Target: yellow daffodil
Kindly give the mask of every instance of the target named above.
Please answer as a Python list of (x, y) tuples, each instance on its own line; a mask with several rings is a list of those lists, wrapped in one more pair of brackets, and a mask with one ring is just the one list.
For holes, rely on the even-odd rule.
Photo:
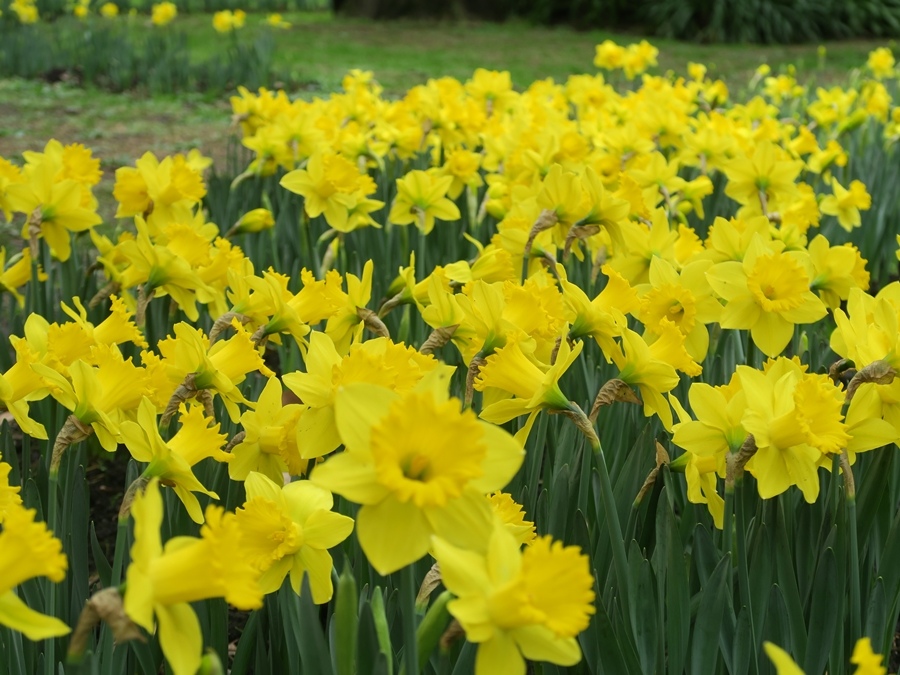
[(342, 388), (352, 383), (364, 383), (377, 384), (398, 393), (406, 393), (412, 390), (426, 374), (435, 371), (447, 373), (453, 369), (439, 363), (434, 357), (422, 355), (410, 347), (395, 344), (386, 338), (378, 338), (353, 345), (346, 356), (341, 356), (328, 336), (320, 332), (313, 332), (310, 337), (306, 361), (307, 372), (288, 373), (283, 376), (283, 382), (307, 407), (297, 422), (297, 428), (300, 456), (306, 459), (321, 457), (335, 450), (342, 442), (335, 415), (336, 398)]
[(495, 424), (502, 424), (517, 416), (528, 414), (528, 419), (517, 437), (523, 444), (540, 410), (567, 410), (570, 406), (569, 400), (559, 388), (559, 380), (582, 351), (583, 342), (576, 342), (573, 349), (563, 337), (555, 362), (551, 365), (541, 363), (525, 354), (518, 340), (511, 340), (503, 347), (487, 357), (474, 382), (475, 389), (485, 392), (486, 404), (479, 417)]
[(259, 574), (246, 555), (242, 543), (242, 533), (235, 515), (213, 505), (206, 510), (206, 524), (200, 529), (200, 537), (176, 537), (163, 546), (160, 535), (163, 516), (163, 504), (158, 482), (155, 478), (147, 486), (145, 491), (136, 497), (131, 510), (134, 521), (134, 543), (131, 549), (131, 562), (127, 569), (124, 609), (130, 619), (150, 633), (154, 632), (154, 616), (159, 629), (159, 643), (174, 675), (194, 675), (200, 667), (202, 652), (202, 635), (199, 621), (189, 603), (210, 598), (222, 597), (237, 608), (245, 610), (256, 609), (262, 605), (262, 595), (257, 582)]
[(331, 600), (333, 593), (332, 579), (333, 562), (328, 550), (347, 538), (353, 529), (353, 519), (333, 512), (333, 498), (329, 492), (306, 480), (292, 482), (281, 487), (261, 474), (251, 471), (245, 482), (247, 501), (236, 512), (238, 523), (243, 534), (245, 554), (262, 574), (259, 580), (260, 591), (267, 594), (278, 590), (289, 573), (293, 591), (300, 595), (303, 578), (307, 574), (314, 603), (321, 604)]
[(827, 313), (825, 304), (809, 290), (810, 281), (805, 269), (802, 252), (780, 252), (767, 249), (759, 237), (755, 237), (742, 262), (730, 261), (715, 265), (706, 274), (714, 292), (727, 301), (720, 322), (724, 328), (749, 330), (754, 342), (765, 355), (772, 357), (778, 356), (790, 342), (796, 324), (815, 323)]
[(284, 474), (299, 475), (305, 472), (308, 463), (301, 458), (299, 444), (301, 438), (305, 439), (299, 430), (298, 423), (305, 410), (304, 406), (294, 403), (282, 404), (282, 386), (277, 378), (271, 377), (258, 398), (254, 410), (245, 411), (241, 417), (241, 425), (245, 434), (243, 440), (232, 449), (232, 458), (229, 464), (229, 476), (234, 480), (245, 480), (251, 472), (258, 472), (279, 485), (284, 484)]
[[(189, 165), (183, 154), (165, 158), (161, 161), (152, 153), (147, 152), (135, 162), (135, 167), (124, 167), (117, 169), (113, 196), (120, 203), (115, 217), (144, 216), (151, 228), (164, 223), (190, 219), (190, 208), (201, 200), (207, 192), (201, 174)], [(174, 12), (176, 6), (170, 2), (164, 2), (153, 6), (154, 16), (166, 14), (162, 7), (170, 6)], [(175, 14), (171, 15), (165, 22), (171, 21)]]
[(848, 232), (861, 225), (860, 210), (868, 210), (871, 206), (871, 197), (867, 191), (865, 185), (859, 180), (852, 181), (848, 189), (840, 185), (834, 178), (831, 183), (833, 194), (825, 197), (820, 204), (821, 213), (837, 217), (839, 224)]
[(137, 415), (137, 422), (129, 421), (123, 422), (120, 427), (122, 439), (132, 456), (138, 461), (149, 463), (143, 474), (145, 478), (157, 478), (172, 487), (193, 520), (198, 523), (204, 522), (199, 502), (194, 492), (205, 494), (216, 500), (218, 496), (204, 487), (193, 473), (192, 466), (207, 457), (212, 457), (218, 461), (228, 461), (233, 458), (221, 450), (226, 437), (218, 433), (219, 425), (209, 426), (210, 420), (204, 417), (200, 408), (196, 406), (181, 417), (182, 426), (169, 441), (164, 441), (158, 432), (156, 409), (146, 396), (141, 402)]
[[(9, 478), (12, 468), (10, 464), (0, 461), (0, 525), (3, 521), (8, 508), (23, 504), (19, 495), (21, 488), (17, 486), (10, 485)], [(0, 455), (0, 460), (2, 460), (2, 455)]]
[(768, 363), (764, 373), (747, 366), (738, 366), (737, 373), (746, 396), (747, 409), (742, 421), (744, 429), (754, 437), (757, 450), (745, 466), (756, 479), (760, 496), (766, 499), (782, 493), (792, 485), (797, 485), (807, 502), (814, 503), (819, 491), (817, 468), (821, 454), (839, 453), (850, 441), (842, 410), (845, 395), (824, 375), (806, 374), (796, 361), (782, 357)]
[(608, 362), (615, 347), (614, 337), (619, 336), (627, 325), (626, 315), (636, 311), (639, 306), (637, 293), (625, 279), (608, 265), (604, 265), (601, 270), (607, 277), (607, 282), (603, 290), (592, 301), (580, 287), (563, 278), (561, 282), (564, 301), (572, 314), (569, 339), (577, 339), (590, 336), (596, 340)]
[(174, 20), (177, 15), (177, 6), (173, 3), (169, 1), (165, 1), (153, 5), (151, 9), (151, 20), (154, 26), (163, 26)]
[(208, 390), (219, 394), (232, 420), (236, 422), (240, 416), (238, 404), (246, 401), (238, 386), (250, 372), (256, 370), (269, 377), (272, 372), (266, 367), (249, 334), (238, 324), (233, 335), (226, 340), (219, 340), (210, 347), (208, 337), (200, 330), (183, 322), (174, 325), (174, 335), (158, 342), (158, 349), (166, 360), (171, 380), (181, 382), (190, 374), (192, 395), (201, 390)]
[(357, 538), (370, 563), (381, 574), (389, 574), (421, 558), (430, 549), (432, 533), (466, 548), (483, 548), (494, 520), (485, 494), (502, 488), (518, 470), (525, 456), (521, 444), (500, 428), (479, 420), (471, 410), (460, 411), (460, 401), (447, 397), (447, 377), (431, 375), (415, 390), (400, 394), (374, 384), (347, 384), (336, 393), (335, 421), (346, 450), (327, 459), (312, 472), (312, 482), (362, 505), (357, 516)]
[(588, 558), (576, 547), (565, 547), (548, 536), (538, 538), (521, 553), (519, 541), (503, 527), (496, 527), (491, 534), (485, 552), (466, 550), (437, 537), (433, 538), (433, 552), (440, 566), (443, 583), (456, 597), (448, 606), (450, 613), (459, 621), (469, 641), (478, 645), (475, 667), (475, 674), (504, 673), (522, 674), (526, 672), (525, 659), (569, 666), (579, 662), (582, 655), (575, 636), (587, 627), (594, 610), (593, 580), (589, 571)]
[(653, 257), (650, 265), (649, 286), (637, 289), (641, 296), (640, 307), (635, 316), (644, 323), (646, 331), (651, 335), (658, 335), (661, 322), (665, 319), (674, 323), (685, 337), (685, 348), (695, 361), (702, 362), (706, 356), (709, 343), (709, 332), (705, 325), (718, 321), (722, 313), (722, 306), (713, 294), (706, 273), (713, 264), (708, 261), (697, 261), (684, 266), (679, 274), (672, 264), (660, 258)]
[(426, 171), (414, 170), (397, 180), (397, 195), (392, 205), (389, 216), (390, 222), (399, 225), (414, 224), (426, 234), (430, 233), (434, 226), (436, 218), (445, 221), (455, 221), (461, 217), (459, 209), (446, 195), (453, 182), (453, 176), (436, 176)]
[(51, 393), (80, 423), (91, 427), (102, 447), (109, 452), (114, 452), (118, 444), (119, 422), (125, 413), (136, 410), (140, 404), (142, 396), (149, 392), (149, 379), (141, 367), (133, 364), (131, 358), (125, 360), (119, 352), (107, 348), (95, 367), (80, 359), (73, 362), (67, 369), (68, 378), (48, 366), (36, 363), (31, 366), (46, 382), (51, 388)]
[(82, 203), (82, 185), (77, 181), (70, 179), (57, 180), (57, 175), (62, 169), (61, 161), (52, 156), (47, 156), (25, 173), (25, 182), (9, 184), (6, 191), (6, 199), (10, 210), (26, 214), (26, 220), (20, 235), (25, 239), (45, 239), (53, 256), (62, 262), (68, 260), (71, 254), (71, 243), (70, 232), (83, 232), (101, 223), (101, 219), (94, 209), (85, 207)]
[(830, 246), (827, 239), (822, 235), (817, 235), (809, 244), (808, 249), (811, 268), (810, 279), (810, 289), (816, 292), (828, 308), (834, 310), (840, 306), (841, 302), (848, 299), (852, 288), (867, 290), (870, 280), (865, 261), (856, 247), (850, 244), (839, 246)]
[(526, 520), (523, 507), (514, 501), (511, 495), (500, 491), (492, 493), (488, 498), (494, 513), (498, 516), (503, 527), (513, 535), (518, 543), (526, 546), (531, 544), (537, 539), (535, 524), (531, 521)]
[(796, 179), (803, 167), (803, 161), (789, 159), (781, 148), (770, 142), (765, 141), (754, 146), (752, 153), (736, 157), (724, 168), (729, 181), (726, 187), (727, 195), (747, 208), (747, 215), (765, 215), (777, 210), (789, 202), (796, 193)]
[[(884, 657), (873, 652), (870, 638), (866, 637), (857, 640), (849, 662), (857, 666), (852, 675), (887, 675), (887, 668), (882, 665)], [(794, 662), (789, 653), (771, 642), (763, 642), (764, 650), (776, 669), (776, 675), (804, 675), (804, 671)]]
[(671, 429), (673, 420), (670, 406), (663, 394), (672, 390), (680, 382), (676, 370), (682, 370), (690, 375), (699, 375), (702, 369), (688, 354), (684, 345), (684, 336), (673, 322), (663, 318), (660, 324), (660, 337), (649, 345), (640, 335), (629, 329), (625, 329), (621, 338), (622, 343), (611, 353), (611, 358), (619, 370), (619, 379), (639, 389), (643, 400), (645, 416), (657, 414), (666, 429)]
[(22, 633), (31, 640), (42, 640), (67, 634), (71, 631), (66, 624), (57, 618), (41, 614), (31, 609), (19, 598), (14, 589), (23, 582), (36, 577), (46, 577), (55, 582), (63, 581), (68, 566), (66, 557), (62, 550), (62, 542), (53, 535), (44, 523), (35, 520), (35, 509), (26, 509), (14, 500), (8, 498), (4, 511), (0, 512), (2, 527), (0, 534), (0, 624)]

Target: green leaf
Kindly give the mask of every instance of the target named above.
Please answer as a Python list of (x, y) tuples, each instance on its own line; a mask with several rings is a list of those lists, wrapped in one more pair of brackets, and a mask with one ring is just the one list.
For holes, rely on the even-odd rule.
[(733, 643), (732, 660), (730, 675), (746, 675), (749, 670), (753, 649), (751, 632), (750, 613), (747, 608), (743, 608), (739, 613), (737, 619)]
[[(873, 647), (878, 653), (887, 654), (891, 648), (894, 631), (893, 623), (890, 631), (885, 630), (888, 612), (883, 581), (879, 577), (875, 582), (868, 599), (866, 620), (864, 627), (864, 635), (869, 636), (873, 642)], [(881, 646), (879, 649), (879, 638), (881, 638)]]
[(380, 650), (386, 660), (389, 672), (393, 672), (393, 653), (388, 622), (386, 616), (383, 592), (379, 587), (375, 587), (370, 605), (376, 633)]
[(822, 555), (812, 588), (812, 598), (809, 615), (809, 642), (803, 662), (804, 671), (808, 675), (819, 675), (825, 670), (830, 652), (824, 647), (831, 644), (835, 637), (840, 617), (834, 610), (838, 586), (837, 581), (838, 571), (833, 549), (829, 548)]
[[(789, 643), (790, 637), (790, 623), (786, 606), (780, 589), (777, 585), (772, 587), (769, 602), (769, 610), (767, 614), (765, 623), (762, 629), (762, 636), (755, 648), (761, 653), (761, 646), (764, 641), (771, 641), (789, 652), (793, 654), (792, 648)], [(764, 655), (760, 657), (760, 673), (772, 672), (768, 659)]]
[[(623, 651), (623, 642), (614, 629), (611, 619), (603, 602), (596, 602), (596, 612), (592, 619), (588, 630), (578, 636), (587, 661), (589, 653), (595, 650), (599, 658), (597, 663), (589, 663), (591, 672), (595, 672), (612, 675), (617, 675), (623, 673), (637, 673), (642, 672), (635, 656), (628, 651)], [(596, 585), (597, 574), (595, 570), (595, 592), (599, 593), (599, 589)]]
[(444, 591), (436, 599), (429, 608), (424, 618), (417, 628), (418, 656), (418, 673), (424, 669), (448, 625), (450, 620), (448, 605), (454, 596), (448, 591)]
[(789, 542), (787, 529), (785, 525), (785, 501), (780, 500), (778, 507), (778, 521), (776, 543), (776, 568), (778, 583), (781, 589), (789, 622), (791, 646), (797, 661), (804, 662), (807, 643), (806, 626), (796, 578), (794, 571), (792, 550)]
[(665, 617), (666, 629), (668, 672), (672, 675), (680, 675), (683, 671), (690, 639), (690, 591), (688, 574), (683, 547), (673, 509), (668, 499), (661, 499), (666, 525), (665, 529), (667, 554)]
[(230, 671), (231, 675), (244, 675), (248, 673), (253, 653), (253, 649), (257, 639), (257, 633), (260, 622), (260, 611), (252, 611), (238, 641), (236, 650)]
[(112, 568), (102, 551), (95, 529), (93, 522), (91, 522), (90, 529), (90, 540), (92, 555), (100, 582), (103, 588), (111, 587)]
[(700, 600), (693, 632), (691, 648), (690, 671), (691, 675), (708, 675), (715, 672), (719, 651), (719, 636), (726, 603), (726, 583), (731, 560), (726, 556), (721, 559), (700, 592)]
[(629, 567), (628, 574), (630, 612), (632, 633), (643, 673), (655, 672), (658, 652), (657, 641), (663, 637), (659, 634), (656, 601), (656, 594), (652, 570), (649, 562), (643, 555), (636, 543), (632, 541), (628, 558)]
[(335, 612), (335, 628), (334, 653), (337, 675), (353, 675), (356, 671), (358, 627), (359, 622), (358, 611), (358, 596), (356, 582), (351, 569), (345, 565), (344, 570), (338, 581)]
[(305, 575), (299, 598), (294, 594), (289, 585), (283, 587), (277, 598), (282, 610), (285, 632), (289, 641), (293, 637), (299, 649), (303, 672), (321, 675), (332, 675), (331, 661), (326, 638), (319, 616), (318, 607), (313, 603), (308, 576)]

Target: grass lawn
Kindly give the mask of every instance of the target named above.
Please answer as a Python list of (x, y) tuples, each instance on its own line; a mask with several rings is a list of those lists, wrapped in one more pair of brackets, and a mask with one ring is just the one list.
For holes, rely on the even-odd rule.
[[(339, 87), (342, 76), (351, 68), (373, 70), (388, 95), (397, 95), (430, 77), (451, 76), (464, 80), (478, 67), (510, 71), (518, 88), (535, 80), (551, 77), (561, 82), (572, 73), (593, 72), (594, 46), (608, 37), (622, 43), (640, 40), (640, 36), (533, 26), (519, 22), (496, 24), (469, 22), (443, 23), (408, 21), (381, 23), (335, 18), (325, 11), (286, 15), (293, 27), (276, 33), (276, 70), (305, 83), (300, 96), (326, 95)], [(147, 149), (162, 154), (196, 147), (220, 161), (231, 124), (226, 96), (147, 97), (139, 93), (115, 94), (57, 84), (0, 80), (0, 155), (10, 157), (29, 149), (40, 149), (48, 138), (88, 144), (105, 162), (107, 170), (132, 162)], [(795, 63), (802, 78), (807, 74), (824, 83), (842, 82), (850, 69), (861, 65), (876, 43), (861, 41), (828, 44), (825, 62), (819, 65), (816, 46), (697, 45), (654, 39), (660, 50), (660, 69), (684, 73), (688, 61), (705, 62), (713, 75), (724, 78), (736, 96), (760, 63), (767, 62), (774, 71)], [(168, 29), (186, 31), (193, 53), (200, 59), (215, 56), (224, 39), (212, 29), (209, 15), (196, 14), (179, 17)], [(237, 39), (252, 39), (264, 17), (248, 16), (248, 26)], [(134, 22), (134, 31), (147, 30), (144, 17)]]

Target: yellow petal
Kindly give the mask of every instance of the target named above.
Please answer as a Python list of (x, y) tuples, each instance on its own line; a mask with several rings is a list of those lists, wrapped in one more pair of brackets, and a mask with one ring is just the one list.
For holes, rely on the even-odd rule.
[(369, 440), (372, 426), (385, 416), (392, 402), (399, 397), (396, 393), (384, 387), (366, 383), (353, 383), (340, 388), (335, 397), (335, 419), (341, 438), (348, 450), (359, 453), (370, 453)]
[(573, 666), (581, 660), (581, 651), (576, 638), (559, 638), (550, 630), (544, 626), (538, 625), (533, 625), (515, 629), (513, 633), (516, 642), (526, 658), (535, 661), (542, 661), (565, 666)]
[(480, 425), (484, 433), (484, 441), (487, 446), (487, 452), (482, 466), (484, 471), (483, 475), (468, 484), (480, 493), (489, 493), (504, 488), (517, 472), (521, 466), (525, 456), (525, 451), (521, 443), (504, 430), (491, 424), (482, 422)]
[(0, 594), (0, 624), (22, 633), (31, 640), (36, 641), (68, 634), (70, 630), (69, 626), (57, 618), (45, 615), (32, 610), (17, 596), (13, 590)]
[(505, 631), (496, 631), (492, 638), (479, 645), (476, 658), (475, 675), (494, 675), (500, 673), (507, 675), (524, 675), (526, 671), (526, 664), (513, 638)]
[(199, 622), (191, 606), (187, 603), (178, 603), (168, 606), (156, 606), (155, 610), (159, 627), (159, 639), (162, 650), (173, 671), (173, 675), (195, 675), (201, 665), (202, 651), (202, 636)]
[(357, 535), (361, 546), (369, 561), (379, 574), (386, 575), (396, 571), (422, 558), (427, 552), (430, 544), (431, 530), (421, 511), (411, 502), (399, 502), (390, 495), (377, 505), (364, 505), (360, 510), (357, 517)]

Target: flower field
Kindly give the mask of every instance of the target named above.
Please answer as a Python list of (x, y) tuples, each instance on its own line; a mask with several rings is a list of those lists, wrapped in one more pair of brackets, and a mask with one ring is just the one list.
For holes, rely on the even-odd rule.
[[(900, 610), (900, 404), (900, 191), (898, 76), (891, 50), (879, 47), (838, 86), (811, 88), (797, 71), (760, 68), (739, 99), (701, 63), (656, 76), (658, 49), (643, 41), (626, 46), (599, 43), (591, 73), (514, 88), (509, 73), (480, 69), (463, 81), (445, 76), (388, 97), (372, 73), (355, 70), (328, 96), (293, 100), (283, 90), (239, 88), (231, 100), (234, 133), (223, 168), (196, 150), (162, 157), (149, 152), (114, 172), (114, 218), (100, 216), (101, 160), (86, 146), (50, 141), (19, 156), (0, 157), (0, 217), (7, 245), (0, 252), (0, 323), (10, 344), (0, 355), (0, 673), (304, 673), (355, 674), (632, 673), (745, 675), (897, 672), (895, 638)], [(247, 17), (225, 9), (212, 18), (216, 31), (234, 35)], [(155, 24), (175, 18), (174, 3), (152, 9)]]

